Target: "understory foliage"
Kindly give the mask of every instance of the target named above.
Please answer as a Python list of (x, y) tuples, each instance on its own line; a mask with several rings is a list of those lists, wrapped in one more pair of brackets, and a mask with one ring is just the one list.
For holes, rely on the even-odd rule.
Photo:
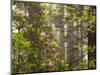
[[(12, 72), (15, 73), (27, 73), (42, 72), (61, 71), (73, 70), (86, 69), (95, 69), (96, 67), (96, 50), (95, 36), (96, 28), (96, 10), (95, 6), (91, 6), (71, 5), (55, 4), (45, 3), (27, 2), (17, 1), (13, 1), (12, 10)], [(67, 51), (78, 51), (78, 52), (83, 51), (83, 54), (81, 53), (81, 56), (77, 56), (75, 57), (74, 54), (70, 55), (66, 55), (68, 56), (66, 59), (65, 55), (66, 56), (65, 48), (63, 43), (64, 41), (63, 39), (61, 40), (62, 37), (64, 33), (64, 29), (61, 30), (61, 32), (56, 32), (56, 28), (58, 27), (58, 30), (65, 26), (63, 25), (67, 25), (68, 30), (67, 32), (67, 36), (64, 36), (63, 38), (70, 42), (67, 42), (68, 46)], [(88, 39), (88, 43), (84, 43), (84, 42), (83, 38)], [(87, 54), (87, 59), (82, 59), (86, 56)], [(72, 56), (74, 56), (74, 58), (79, 57), (78, 58), (74, 60)], [(72, 42), (68, 40), (71, 40), (75, 42), (70, 43)], [(73, 39), (79, 40), (78, 42)], [(77, 55), (80, 54), (80, 53), (75, 54)], [(54, 24), (55, 26), (55, 27), (53, 26)], [(81, 36), (81, 40), (80, 38)], [(68, 61), (67, 59), (68, 57)]]

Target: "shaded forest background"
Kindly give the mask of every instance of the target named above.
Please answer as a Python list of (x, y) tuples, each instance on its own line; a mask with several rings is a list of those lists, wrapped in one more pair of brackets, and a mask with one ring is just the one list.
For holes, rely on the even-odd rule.
[(96, 8), (95, 6), (79, 5), (58, 4), (50, 3), (29, 2), (17, 1), (13, 1), (12, 4), (12, 72), (15, 73), (26, 73), (43, 72), (60, 71), (75, 70), (94, 69), (96, 68)]

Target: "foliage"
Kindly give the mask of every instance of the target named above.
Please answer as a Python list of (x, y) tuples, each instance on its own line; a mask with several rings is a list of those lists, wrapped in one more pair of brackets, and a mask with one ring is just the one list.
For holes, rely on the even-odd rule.
[[(69, 29), (68, 30), (68, 35), (64, 37), (64, 38), (68, 40), (72, 40), (71, 38), (73, 37), (82, 40), (82, 38), (87, 38), (89, 39), (87, 34), (83, 33), (84, 32), (95, 32), (95, 16), (95, 8), (92, 9), (92, 6), (87, 6), (69, 5), (54, 4), (44, 3), (38, 3), (34, 2), (34, 3), (29, 2), (13, 1), (13, 6), (11, 7), (15, 9), (12, 10), (12, 52), (12, 67), (13, 73), (21, 73), (40, 72), (61, 71), (72, 70), (82, 69), (86, 69), (90, 67), (94, 68), (96, 67), (94, 62), (96, 62), (96, 60), (93, 55), (90, 62), (90, 60), (88, 60), (88, 65), (86, 60), (80, 60), (84, 58), (84, 56), (78, 58), (78, 60), (76, 61), (74, 59), (70, 59), (69, 62), (70, 60), (72, 64), (68, 63), (66, 63), (65, 58), (66, 52), (65, 54), (65, 49), (61, 42), (62, 42), (61, 37), (59, 37), (55, 31), (54, 27), (52, 27), (53, 24), (56, 25), (55, 28), (58, 27), (58, 29), (63, 28), (65, 23), (66, 24), (67, 24)], [(95, 43), (92, 44), (94, 45), (86, 44), (82, 44), (82, 41), (80, 41), (77, 45), (74, 39), (75, 45), (69, 42), (69, 47), (72, 47), (67, 49), (75, 51), (85, 50), (84, 51), (83, 53), (87, 52), (87, 54), (91, 53), (91, 52), (95, 54)], [(83, 31), (82, 34), (78, 33), (80, 34), (75, 33), (74, 35), (74, 31)], [(75, 65), (77, 66), (73, 65), (73, 63), (78, 61), (81, 64)], [(84, 30), (80, 30), (81, 27), (84, 27)], [(67, 57), (71, 58), (72, 54)], [(61, 30), (61, 35), (63, 34)], [(94, 11), (93, 12), (93, 13), (90, 12)], [(76, 23), (76, 25), (73, 24)], [(70, 53), (69, 51), (68, 55)], [(86, 26), (86, 30), (85, 28)], [(80, 37), (81, 35), (81, 39)]]

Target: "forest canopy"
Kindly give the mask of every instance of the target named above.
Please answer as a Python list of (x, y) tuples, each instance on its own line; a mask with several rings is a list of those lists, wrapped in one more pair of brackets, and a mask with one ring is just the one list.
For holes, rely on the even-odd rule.
[(49, 72), (64, 71), (79, 70), (96, 69), (96, 6), (81, 5), (67, 4), (61, 4), (47, 3), (20, 1), (12, 1), (12, 48), (12, 72), (13, 74), (22, 73), (26, 73)]

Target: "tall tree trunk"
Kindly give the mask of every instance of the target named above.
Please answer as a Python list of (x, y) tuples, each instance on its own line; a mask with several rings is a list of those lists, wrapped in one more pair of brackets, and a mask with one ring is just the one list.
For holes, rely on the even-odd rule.
[[(91, 69), (95, 69), (96, 67), (96, 48), (93, 48), (94, 47), (96, 47), (96, 25), (94, 21), (93, 23), (92, 23), (94, 28), (92, 28), (92, 31), (88, 31), (88, 46), (91, 47), (93, 47), (92, 48), (89, 52), (88, 50), (88, 62), (89, 60), (88, 64), (88, 68)], [(96, 7), (91, 7), (90, 10), (90, 16), (95, 16), (97, 15), (93, 12), (97, 12), (93, 9), (96, 9)], [(96, 20), (95, 19), (95, 21), (96, 21)]]

